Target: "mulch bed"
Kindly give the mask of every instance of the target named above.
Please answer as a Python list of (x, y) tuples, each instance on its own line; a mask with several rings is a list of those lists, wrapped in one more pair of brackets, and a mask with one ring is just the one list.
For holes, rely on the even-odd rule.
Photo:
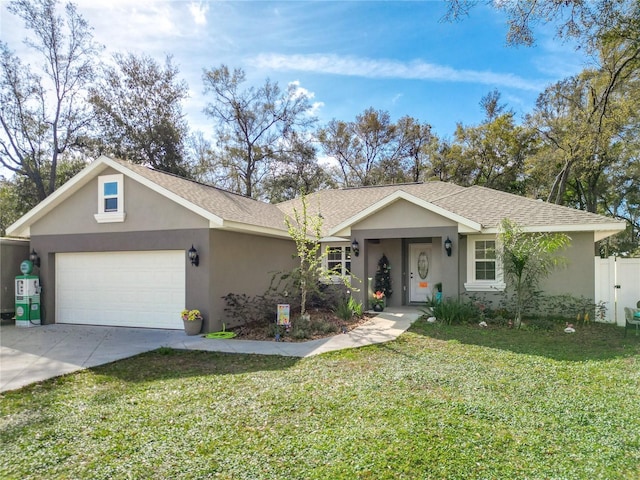
[[(336, 326), (336, 332), (314, 332), (307, 338), (303, 338), (299, 339), (285, 333), (281, 338), (281, 341), (288, 342), (303, 342), (343, 334), (343, 325), (348, 332), (367, 322), (376, 315), (365, 313), (360, 317), (353, 316), (350, 321), (346, 322), (335, 315), (332, 311), (319, 309), (312, 309), (308, 311), (311, 318), (311, 323), (318, 322), (330, 323)], [(236, 333), (235, 339), (250, 340), (274, 341), (274, 337), (272, 329), (263, 325), (249, 324), (239, 326), (228, 329)], [(292, 315), (293, 323), (296, 316)]]

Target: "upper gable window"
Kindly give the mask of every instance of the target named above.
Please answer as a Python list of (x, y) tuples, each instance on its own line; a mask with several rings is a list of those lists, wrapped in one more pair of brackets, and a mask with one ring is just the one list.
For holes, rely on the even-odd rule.
[(116, 181), (103, 182), (104, 212), (118, 212), (118, 182)]
[(124, 211), (124, 182), (122, 174), (114, 174), (112, 175), (106, 175), (98, 177), (98, 212), (94, 217), (98, 223), (123, 222), (126, 215)]

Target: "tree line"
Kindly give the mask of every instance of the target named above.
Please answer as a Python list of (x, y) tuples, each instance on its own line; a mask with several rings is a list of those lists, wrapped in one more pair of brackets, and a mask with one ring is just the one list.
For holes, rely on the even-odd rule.
[[(530, 45), (535, 42), (531, 26), (536, 22), (556, 22), (561, 39), (572, 38), (592, 56), (593, 64), (578, 74), (549, 85), (539, 95), (534, 108), (520, 122), (494, 89), (479, 100), (485, 118), (477, 125), (459, 124), (452, 138), (440, 138), (428, 123), (409, 116), (393, 120), (388, 112), (370, 107), (351, 120), (334, 119), (320, 126), (307, 92), (294, 82), (283, 87), (268, 79), (260, 86), (247, 85), (244, 70), (221, 65), (205, 69), (202, 79), (207, 101), (203, 111), (211, 121), (211, 132), (191, 132), (181, 108), (189, 89), (169, 55), (161, 62), (147, 55), (116, 53), (107, 61), (101, 60), (102, 47), (94, 41), (91, 28), (71, 2), (60, 9), (59, 0), (14, 0), (7, 8), (25, 23), (29, 36), (25, 44), (43, 60), (40, 70), (24, 64), (5, 41), (0, 41), (0, 164), (13, 175), (0, 179), (0, 232), (85, 166), (86, 159), (105, 154), (208, 183), (257, 199), (280, 202), (318, 189), (439, 180), (466, 186), (480, 185), (627, 220), (628, 229), (609, 246), (613, 251), (631, 252), (639, 248), (640, 214), (640, 3), (627, 0), (494, 2), (495, 8), (504, 10), (509, 22), (508, 43)], [(456, 20), (471, 12), (475, 2), (450, 0), (448, 18)]]

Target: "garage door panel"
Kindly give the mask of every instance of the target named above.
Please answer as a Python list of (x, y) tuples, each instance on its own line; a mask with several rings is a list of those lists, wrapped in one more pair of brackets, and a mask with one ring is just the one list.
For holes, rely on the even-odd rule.
[(138, 252), (105, 252), (56, 254), (56, 322), (62, 323), (183, 329), (180, 313), (185, 303), (185, 251), (142, 251)]

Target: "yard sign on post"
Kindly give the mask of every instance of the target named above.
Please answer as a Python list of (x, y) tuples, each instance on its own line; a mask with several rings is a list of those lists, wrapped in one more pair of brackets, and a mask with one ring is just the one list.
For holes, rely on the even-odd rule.
[(285, 326), (290, 326), (290, 304), (277, 304), (277, 321), (278, 325)]
[(279, 342), (281, 338), (279, 328), (280, 326), (284, 326), (288, 329), (290, 326), (290, 304), (277, 304), (277, 312), (276, 333), (275, 340)]

